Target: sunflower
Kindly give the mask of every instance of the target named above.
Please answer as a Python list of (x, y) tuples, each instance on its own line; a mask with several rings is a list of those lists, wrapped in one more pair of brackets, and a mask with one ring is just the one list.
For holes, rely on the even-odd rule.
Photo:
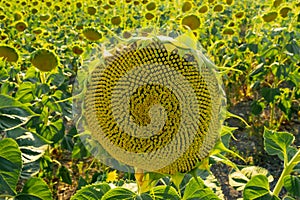
[(15, 24), (15, 28), (20, 32), (22, 32), (27, 28), (27, 24), (25, 22), (21, 21), (20, 21)]
[(274, 0), (273, 5), (275, 7), (276, 7), (280, 6), (283, 2), (283, 0)]
[(106, 182), (112, 182), (118, 180), (118, 175), (116, 170), (113, 171), (108, 173), (107, 175)]
[(8, 35), (4, 33), (1, 33), (0, 36), (0, 40), (4, 41), (5, 40), (8, 38)]
[(233, 29), (231, 28), (226, 28), (223, 30), (223, 34), (226, 35), (233, 35), (235, 33)]
[(238, 12), (235, 14), (235, 17), (239, 19), (243, 17), (244, 16), (244, 12), (242, 11)]
[(77, 55), (81, 55), (84, 51), (83, 48), (77, 45), (74, 45), (72, 48), (72, 52)]
[(43, 31), (43, 30), (39, 28), (35, 29), (33, 31), (34, 34), (38, 35), (44, 32)]
[(33, 8), (31, 11), (32, 14), (35, 14), (39, 11), (35, 8)]
[(218, 4), (214, 6), (213, 11), (218, 12), (222, 12), (224, 8), (223, 9), (223, 5), (219, 4)]
[(55, 53), (46, 49), (39, 49), (32, 53), (30, 60), (33, 66), (40, 70), (40, 71), (47, 72), (51, 71), (52, 70), (57, 67), (59, 62), (58, 59), (58, 58)]
[(1, 14), (0, 16), (0, 20), (5, 20), (6, 16), (7, 15)]
[(197, 30), (195, 29), (199, 28), (200, 24), (200, 20), (199, 17), (193, 14), (191, 15), (186, 16), (182, 19), (181, 23), (183, 26), (187, 26), (192, 30)]
[(108, 3), (113, 6), (116, 5), (116, 2), (112, 0), (108, 0), (110, 1)]
[(51, 7), (52, 4), (49, 0), (47, 3), (46, 1), (46, 6), (49, 7)]
[(88, 7), (87, 10), (88, 14), (91, 15), (95, 15), (96, 11), (97, 11), (95, 7)]
[(276, 11), (272, 11), (272, 12), (267, 13), (262, 16), (262, 17), (265, 22), (271, 22), (275, 20), (277, 18), (278, 14)]
[(171, 174), (189, 171), (196, 167), (197, 163), (206, 157), (215, 144), (221, 127), (225, 97), (216, 72), (213, 65), (198, 49), (193, 33), (189, 31), (189, 35), (183, 35), (173, 38), (166, 36), (158, 36), (152, 37), (150, 32), (145, 38), (143, 33), (124, 41), (114, 46), (103, 44), (110, 47), (100, 52), (95, 61), (91, 61), (91, 65), (82, 68), (87, 84), (84, 90), (78, 89), (84, 92), (84, 100), (76, 101), (80, 104), (74, 104), (74, 108), (84, 108), (79, 113), (82, 126), (77, 130), (91, 133), (91, 140), (82, 139), (83, 142), (91, 142), (101, 151), (94, 151), (96, 157), (106, 164), (120, 170), (132, 170), (127, 167), (132, 166), (149, 171)]
[(84, 26), (82, 25), (84, 24), (78, 24), (78, 26), (77, 24), (75, 28), (78, 30), (82, 30)]
[(89, 40), (92, 41), (97, 41), (101, 39), (102, 38), (102, 34), (100, 32), (93, 28), (89, 27), (90, 28), (85, 28), (83, 31), (84, 36)]
[(1, 45), (0, 48), (0, 58), (2, 58), (7, 61), (10, 62), (17, 62), (19, 58), (19, 55), (15, 49), (16, 48), (9, 47), (11, 46)]
[(124, 31), (123, 34), (123, 38), (126, 38), (127, 39), (131, 37), (131, 33), (127, 31)]
[(199, 13), (203, 13), (202, 14), (207, 12), (208, 10), (208, 6), (206, 5), (201, 6), (198, 10)]
[(121, 17), (119, 16), (115, 16), (111, 18), (111, 24), (116, 25), (120, 25), (121, 23)]
[(56, 11), (60, 11), (61, 9), (61, 7), (57, 5), (54, 6), (54, 7)]
[(46, 21), (50, 19), (50, 15), (48, 14), (42, 14), (44, 15), (40, 15), (40, 17), (39, 17), (41, 21)]
[(282, 18), (286, 18), (287, 17), (289, 12), (292, 11), (292, 8), (288, 7), (285, 7), (281, 8), (279, 12)]
[(148, 20), (152, 20), (155, 16), (154, 14), (148, 12), (148, 13), (145, 14), (145, 18)]
[(14, 20), (17, 21), (21, 20), (23, 15), (21, 14), (23, 13), (17, 12), (15, 13), (14, 14)]
[(82, 7), (82, 3), (81, 2), (77, 2), (76, 5), (77, 8), (81, 8)]
[(233, 0), (226, 0), (226, 4), (231, 5), (233, 4)]
[(186, 12), (192, 9), (192, 3), (188, 1), (186, 2), (184, 2), (182, 6), (182, 12)]
[(146, 9), (149, 11), (155, 10), (156, 8), (156, 3), (154, 2), (150, 2), (150, 3), (146, 5)]

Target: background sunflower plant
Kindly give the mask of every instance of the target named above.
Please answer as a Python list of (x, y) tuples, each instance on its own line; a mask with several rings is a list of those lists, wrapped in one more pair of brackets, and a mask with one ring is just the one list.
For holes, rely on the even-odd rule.
[[(300, 159), (299, 112), (300, 82), (300, 0), (263, 0), (259, 1), (215, 0), (184, 0), (180, 1), (134, 0), (115, 1), (111, 0), (54, 0), (32, 1), (18, 0), (12, 1), (0, 0), (0, 199), (187, 199), (298, 199), (300, 188), (299, 165)], [(78, 87), (92, 79), (88, 76), (99, 64), (102, 53), (118, 44), (126, 44), (138, 37), (163, 36), (175, 38), (186, 33), (191, 34), (175, 44), (192, 46), (199, 43), (201, 51), (216, 67), (216, 73), (225, 87), (227, 112), (219, 136), (209, 154), (186, 171), (172, 174), (140, 170), (114, 170), (108, 162), (103, 163), (95, 156), (96, 146), (89, 133), (82, 133), (74, 118), (86, 108), (73, 105), (82, 105), (84, 98), (79, 99), (88, 87)], [(135, 116), (148, 119), (138, 111)], [(91, 142), (89, 147), (85, 144), (84, 139)]]

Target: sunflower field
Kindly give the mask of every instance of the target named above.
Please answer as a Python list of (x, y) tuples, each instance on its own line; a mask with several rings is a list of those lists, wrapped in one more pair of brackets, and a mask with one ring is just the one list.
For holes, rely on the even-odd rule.
[[(90, 0), (0, 0), (0, 200), (96, 199), (184, 200), (201, 199), (274, 199), (295, 200), (300, 199), (300, 0), (292, 0)], [(146, 127), (154, 123), (157, 130), (162, 126), (161, 137), (153, 135), (147, 139), (134, 140), (124, 132), (128, 127), (110, 124), (110, 119), (118, 120), (125, 115), (121, 107), (113, 108), (114, 95), (129, 95), (121, 91), (124, 86), (123, 80), (132, 78), (132, 63), (143, 62), (160, 68), (149, 68), (149, 75), (137, 70), (133, 78), (145, 78), (160, 75), (149, 85), (138, 83), (137, 90), (128, 97), (129, 122), (134, 121), (134, 127)], [(198, 131), (187, 149), (180, 151), (176, 161), (170, 164), (166, 162), (177, 152), (162, 154), (163, 160), (159, 162), (149, 161), (152, 148), (156, 150), (156, 145), (163, 145), (182, 127), (184, 133), (183, 142), (189, 141), (190, 132), (194, 129)], [(107, 149), (114, 157), (107, 159), (95, 143), (103, 141), (99, 127), (112, 131), (105, 136), (128, 152), (137, 154), (150, 152), (144, 160), (136, 156), (126, 160), (118, 151)], [(184, 88), (174, 92), (156, 83), (164, 81), (169, 72), (171, 81)], [(196, 113), (187, 111), (187, 118), (181, 117), (193, 102), (193, 98), (202, 103)], [(194, 88), (197, 96), (190, 95), (185, 87), (185, 81)], [(192, 118), (198, 118), (200, 112), (201, 124), (193, 125)], [(165, 63), (172, 68), (157, 66), (151, 62)], [(193, 71), (195, 62), (203, 66)], [(119, 159), (126, 163), (126, 167), (120, 167)], [(187, 107), (179, 105), (181, 100), (187, 102)], [(89, 127), (96, 136), (85, 131)], [(156, 164), (165, 164), (152, 171)], [(187, 127), (178, 125), (186, 120)], [(108, 77), (113, 80), (102, 85)], [(121, 71), (128, 64), (128, 71)], [(194, 154), (193, 148), (201, 151)], [(108, 68), (101, 68), (104, 62)], [(82, 118), (87, 124), (80, 124)], [(151, 69), (160, 69), (161, 73)], [(121, 87), (113, 91), (112, 87)], [(157, 113), (162, 115), (156, 119)]]

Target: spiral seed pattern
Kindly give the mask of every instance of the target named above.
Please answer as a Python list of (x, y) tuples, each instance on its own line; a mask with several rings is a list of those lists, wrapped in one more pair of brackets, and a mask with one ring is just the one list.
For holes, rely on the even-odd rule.
[(194, 50), (185, 50), (184, 54), (180, 49), (170, 43), (163, 42), (156, 38), (146, 40), (141, 43), (135, 41), (114, 51), (106, 58), (104, 63), (97, 65), (91, 74), (84, 102), (87, 126), (93, 135), (110, 155), (120, 162), (149, 171), (154, 171), (171, 174), (189, 171), (202, 159), (206, 156), (215, 143), (220, 125), (218, 116), (221, 104), (219, 94), (220, 87), (216, 76)]

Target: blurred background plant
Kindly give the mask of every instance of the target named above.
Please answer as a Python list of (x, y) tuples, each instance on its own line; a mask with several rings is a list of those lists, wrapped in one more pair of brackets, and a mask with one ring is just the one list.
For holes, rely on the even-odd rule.
[[(18, 0), (14, 1), (0, 0), (0, 114), (1, 152), (0, 158), (8, 162), (0, 162), (0, 197), (30, 198), (34, 194), (42, 199), (68, 199), (84, 186), (94, 193), (96, 197), (103, 196), (108, 199), (117, 194), (125, 194), (132, 199), (138, 194), (132, 189), (118, 188), (111, 190), (112, 185), (123, 185), (130, 188), (136, 178), (131, 174), (114, 171), (95, 160), (78, 139), (76, 130), (72, 122), (72, 87), (78, 70), (96, 46), (111, 37), (113, 33), (125, 38), (132, 37), (135, 30), (150, 27), (158, 27), (167, 30), (185, 30), (185, 26), (189, 27), (222, 73), (227, 97), (229, 111), (245, 119), (251, 128), (246, 128), (245, 124), (238, 120), (230, 118), (226, 120), (222, 138), (223, 144), (245, 158), (246, 163), (222, 152), (218, 155), (225, 155), (238, 164), (238, 169), (247, 168), (254, 165), (266, 168), (275, 180), (268, 184), (271, 179), (267, 172), (259, 173), (258, 177), (246, 176), (245, 183), (238, 191), (244, 191), (244, 195), (251, 195), (251, 187), (256, 184), (264, 185), (264, 195), (271, 195), (270, 190), (275, 188), (274, 195), (282, 197), (289, 194), (291, 199), (300, 197), (299, 193), (291, 185), (299, 187), (299, 167), (285, 170), (293, 165), (290, 161), (299, 162), (295, 147), (300, 145), (300, 119), (299, 105), (300, 89), (299, 85), (300, 79), (299, 67), (300, 63), (300, 2), (293, 0), (236, 1), (232, 0), (170, 1), (132, 0), (116, 1), (112, 0), (106, 1), (55, 0), (31, 1)], [(232, 166), (227, 168), (219, 164), (219, 160), (212, 156), (205, 164), (215, 172), (213, 176), (205, 169), (195, 171), (197, 179), (188, 174), (177, 186), (167, 177), (158, 180), (158, 186), (150, 193), (140, 194), (144, 198), (155, 197), (163, 199), (165, 194), (175, 198), (191, 199), (209, 193), (208, 199), (219, 197), (229, 199), (241, 197), (243, 193), (232, 190), (236, 187), (236, 182), (220, 169), (232, 169), (234, 164), (224, 157), (222, 161)], [(278, 134), (278, 141), (283, 140), (282, 154), (271, 151), (266, 144), (266, 133)], [(276, 185), (278, 179), (280, 184), (284, 183), (285, 190), (281, 190), (282, 185)], [(75, 195), (84, 197), (84, 190)], [(284, 170), (285, 177), (280, 178), (281, 170)], [(40, 60), (47, 61), (47, 65), (41, 65)], [(234, 132), (236, 140), (231, 140)], [(43, 189), (35, 190), (40, 185)], [(193, 195), (192, 191), (200, 191)]]

